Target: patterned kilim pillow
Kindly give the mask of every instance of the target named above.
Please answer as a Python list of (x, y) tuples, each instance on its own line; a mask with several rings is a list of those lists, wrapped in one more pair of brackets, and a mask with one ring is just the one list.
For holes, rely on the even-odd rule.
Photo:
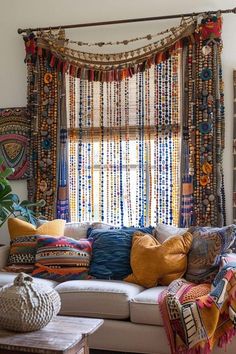
[(42, 236), (38, 238), (37, 245), (36, 262), (33, 274), (36, 277), (49, 279), (61, 282), (62, 281), (81, 279), (88, 279), (88, 272), (90, 261), (92, 248), (90, 240), (85, 239), (75, 240), (71, 238), (64, 237), (56, 238), (48, 236)]
[(7, 264), (7, 266), (3, 268), (3, 271), (18, 273), (20, 272), (31, 273), (34, 268), (35, 258), (37, 247), (37, 234), (32, 236), (23, 236), (14, 238), (10, 243), (10, 249)]
[(188, 255), (188, 264), (186, 273), (185, 278), (189, 281), (196, 283), (204, 283), (202, 282), (210, 283), (212, 282), (219, 269), (221, 257), (221, 255), (227, 251), (234, 242), (236, 237), (236, 225), (232, 225), (220, 228), (197, 227), (193, 227), (189, 229), (193, 236), (193, 240), (192, 245), (190, 251)]
[[(49, 234), (55, 237), (62, 236), (64, 233), (65, 220), (58, 219), (47, 222), (47, 224), (37, 227), (23, 220), (15, 218), (9, 218), (8, 221), (8, 227), (11, 241), (10, 245), (10, 249), (7, 267), (4, 268), (4, 270), (9, 271), (20, 272), (26, 270), (26, 272), (30, 272), (30, 268), (32, 271), (35, 261), (35, 257), (37, 246), (37, 237), (40, 235), (47, 235)], [(31, 264), (32, 268), (29, 267)]]
[(10, 250), (8, 260), (8, 266), (18, 264), (32, 264), (32, 266), (35, 262), (35, 258), (37, 246), (37, 235), (32, 235), (34, 236), (24, 236), (18, 237), (12, 240), (10, 244)]

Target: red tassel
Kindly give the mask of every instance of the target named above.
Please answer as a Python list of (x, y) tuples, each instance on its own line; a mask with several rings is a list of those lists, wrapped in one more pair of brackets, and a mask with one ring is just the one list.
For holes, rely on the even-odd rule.
[(74, 77), (75, 75), (75, 67), (72, 65), (70, 65), (69, 70), (70, 75)]
[(68, 65), (66, 61), (65, 63), (64, 61), (62, 71), (64, 75), (66, 73)]
[(50, 64), (49, 64), (51, 68), (53, 68), (55, 64), (55, 61), (56, 59), (54, 55), (51, 56)]
[(38, 56), (42, 56), (42, 48), (40, 47), (39, 46), (37, 52)]
[(94, 81), (94, 71), (92, 68), (89, 73), (89, 79), (90, 81)]
[(62, 62), (63, 61), (59, 60), (57, 66), (57, 71), (60, 72), (61, 70)]
[(76, 77), (79, 78), (81, 77), (81, 69), (79, 66), (77, 69), (77, 73)]

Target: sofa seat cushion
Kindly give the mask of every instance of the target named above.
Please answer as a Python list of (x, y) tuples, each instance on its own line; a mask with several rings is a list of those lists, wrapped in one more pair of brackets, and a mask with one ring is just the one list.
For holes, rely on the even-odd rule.
[[(0, 272), (0, 288), (5, 285), (11, 283), (13, 283), (15, 278), (18, 274), (16, 273), (4, 272)], [(34, 282), (54, 288), (55, 288), (58, 283), (54, 281), (51, 280), (39, 279), (34, 278)]]
[(74, 280), (59, 284), (56, 288), (60, 295), (62, 304), (60, 314), (63, 315), (80, 316), (101, 318), (114, 319), (127, 319), (130, 317), (129, 304), (130, 299), (134, 297), (144, 289), (142, 287), (135, 284), (126, 283), (122, 281), (102, 280)]
[(130, 318), (131, 322), (141, 324), (145, 324), (163, 326), (162, 316), (160, 310), (158, 303), (158, 298), (160, 294), (166, 287), (164, 286), (159, 286), (147, 289), (133, 297), (130, 302)]

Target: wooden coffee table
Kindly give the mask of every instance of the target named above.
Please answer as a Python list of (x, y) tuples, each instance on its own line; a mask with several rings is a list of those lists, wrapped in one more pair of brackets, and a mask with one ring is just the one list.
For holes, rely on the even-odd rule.
[(98, 319), (81, 318), (62, 316), (57, 316), (45, 327), (39, 331), (23, 333), (5, 330), (0, 328), (0, 354), (21, 354), (25, 352), (27, 353), (54, 354), (89, 354), (89, 349), (87, 343), (88, 336), (98, 329), (102, 324), (104, 320)]

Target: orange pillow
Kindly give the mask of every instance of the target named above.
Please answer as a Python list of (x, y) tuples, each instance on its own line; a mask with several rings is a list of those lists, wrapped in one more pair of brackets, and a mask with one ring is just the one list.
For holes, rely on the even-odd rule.
[(192, 241), (192, 235), (187, 232), (182, 236), (175, 236), (167, 240), (161, 244), (152, 236), (149, 234), (145, 234), (138, 232), (133, 235), (130, 263), (133, 273), (124, 279), (125, 281), (138, 284), (148, 288), (156, 286), (157, 284), (164, 285), (168, 285), (174, 280), (183, 276), (187, 267), (187, 257)]
[(25, 236), (41, 235), (62, 236), (64, 235), (64, 229), (66, 221), (61, 219), (56, 219), (52, 221), (47, 222), (37, 228), (33, 225), (27, 222), (17, 218), (9, 218), (8, 221), (8, 227), (11, 240), (13, 240), (18, 237)]

